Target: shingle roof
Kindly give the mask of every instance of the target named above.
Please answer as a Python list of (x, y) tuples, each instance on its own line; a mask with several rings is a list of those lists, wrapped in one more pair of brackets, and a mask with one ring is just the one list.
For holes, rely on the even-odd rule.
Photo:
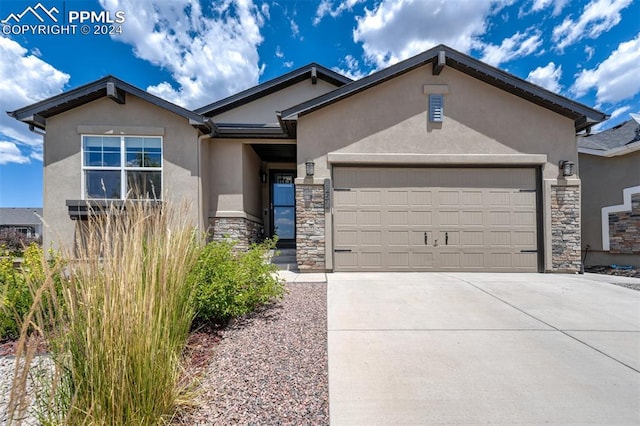
[(319, 78), (332, 84), (339, 87), (352, 81), (351, 79), (316, 63), (311, 63), (289, 72), (285, 74), (233, 95), (194, 110), (197, 113), (210, 117), (216, 115), (245, 104), (267, 95), (278, 91), (309, 78), (313, 79)]
[(434, 63), (434, 74), (438, 73), (446, 65), (465, 73), (487, 83), (574, 120), (576, 131), (583, 130), (608, 118), (606, 114), (585, 105), (552, 92), (478, 60), (444, 45), (439, 45), (429, 50), (365, 77), (347, 84), (331, 92), (285, 110), (281, 114), (282, 119), (293, 129), (296, 125), (292, 123), (299, 117), (370, 88), (429, 63)]
[(125, 93), (131, 94), (164, 109), (168, 110), (189, 120), (191, 124), (205, 131), (211, 130), (206, 117), (151, 94), (111, 75), (95, 81), (14, 111), (7, 111), (8, 115), (37, 128), (46, 129), (46, 119), (84, 104), (107, 96), (118, 103), (126, 103)]
[(598, 150), (608, 150), (621, 147), (639, 141), (640, 137), (636, 132), (640, 125), (633, 120), (629, 120), (612, 128), (603, 131), (599, 133), (582, 136), (578, 137), (578, 144), (579, 148), (582, 148)]
[(43, 208), (0, 208), (0, 225), (37, 225), (41, 224), (41, 218), (43, 214)]

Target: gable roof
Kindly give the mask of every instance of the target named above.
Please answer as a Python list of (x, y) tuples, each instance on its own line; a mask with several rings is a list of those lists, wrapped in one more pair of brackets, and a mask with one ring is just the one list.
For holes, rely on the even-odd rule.
[(38, 225), (42, 223), (41, 218), (43, 214), (43, 208), (0, 208), (0, 225)]
[(126, 103), (126, 93), (136, 96), (154, 105), (172, 112), (189, 120), (189, 123), (205, 132), (209, 132), (211, 128), (206, 117), (172, 103), (136, 87), (113, 76), (109, 75), (98, 80), (14, 111), (7, 111), (7, 115), (29, 124), (33, 128), (46, 129), (46, 119), (103, 97), (108, 97), (121, 105)]
[(283, 75), (223, 99), (202, 107), (195, 110), (196, 113), (209, 117), (217, 115), (253, 101), (260, 98), (276, 92), (310, 78), (313, 82), (318, 78), (336, 86), (340, 87), (352, 81), (351, 79), (316, 63), (311, 63), (307, 65)]
[(334, 103), (432, 62), (434, 75), (438, 75), (444, 66), (448, 66), (494, 86), (574, 120), (576, 132), (583, 130), (608, 118), (606, 114), (582, 104), (559, 95), (464, 54), (444, 45), (439, 45), (431, 49), (356, 81), (347, 84), (331, 92), (287, 109), (281, 112), (281, 118), (286, 123), (290, 132), (295, 130), (295, 121), (299, 117)]
[(640, 124), (631, 119), (625, 122), (599, 133), (580, 136), (578, 138), (578, 149), (580, 153), (609, 157), (621, 155), (640, 150)]

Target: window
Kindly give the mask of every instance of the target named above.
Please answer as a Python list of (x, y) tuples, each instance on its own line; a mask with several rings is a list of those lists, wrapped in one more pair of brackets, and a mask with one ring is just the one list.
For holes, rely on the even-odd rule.
[(162, 137), (124, 136), (94, 136), (84, 135), (82, 139), (83, 165), (83, 195), (85, 199), (120, 199), (127, 198), (160, 199), (162, 191)]

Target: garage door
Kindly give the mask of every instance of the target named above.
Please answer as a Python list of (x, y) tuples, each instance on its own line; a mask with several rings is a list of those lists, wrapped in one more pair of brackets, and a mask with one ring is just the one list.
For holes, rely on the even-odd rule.
[(334, 270), (339, 271), (510, 271), (537, 272), (536, 171), (532, 168), (511, 169), (507, 168), (366, 168), (334, 167), (333, 174), (334, 193)]

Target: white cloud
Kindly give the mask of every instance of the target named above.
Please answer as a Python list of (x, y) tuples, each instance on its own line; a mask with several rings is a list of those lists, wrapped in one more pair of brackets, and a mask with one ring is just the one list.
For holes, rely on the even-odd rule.
[(0, 111), (0, 133), (2, 140), (2, 146), (0, 150), (0, 164), (5, 164), (9, 162), (23, 163), (28, 162), (30, 157), (41, 161), (42, 152), (42, 137), (29, 131), (28, 126), (6, 115), (4, 110), (12, 111), (44, 99), (61, 93), (70, 79), (69, 75), (58, 70), (48, 63), (30, 53), (17, 42), (5, 37), (0, 37), (0, 101), (3, 111)]
[(283, 65), (285, 68), (289, 68), (293, 67), (294, 63), (293, 61), (285, 61), (283, 64)]
[(483, 53), (481, 60), (493, 66), (498, 66), (502, 63), (515, 59), (519, 57), (526, 56), (536, 52), (542, 44), (541, 34), (540, 31), (536, 31), (531, 35), (518, 32), (512, 36), (503, 40), (500, 45), (487, 44), (482, 47)]
[[(592, 132), (596, 132), (600, 131), (606, 127), (607, 128), (613, 127), (611, 123), (615, 123), (616, 119), (632, 109), (631, 106), (624, 106), (616, 109), (611, 113), (609, 119), (596, 125), (592, 127)], [(617, 124), (612, 124), (615, 125)]]
[(595, 52), (595, 50), (593, 47), (586, 45), (585, 44), (584, 51), (587, 55), (586, 61), (589, 61), (593, 56)]
[(285, 55), (284, 54), (282, 51), (280, 46), (279, 45), (276, 47), (275, 56), (278, 58), (284, 58)]
[(101, 7), (110, 11), (123, 10), (127, 13), (122, 35), (113, 36), (114, 40), (131, 44), (136, 56), (168, 70), (177, 84), (177, 89), (166, 81), (147, 88), (149, 92), (189, 108), (198, 107), (240, 91), (257, 83), (261, 72), (257, 47), (263, 41), (260, 30), (268, 13), (263, 12), (249, 0), (232, 0), (210, 3), (210, 10), (202, 10), (199, 0), (145, 1), (145, 5), (135, 0), (100, 0)]
[(532, 7), (532, 12), (537, 12), (547, 8), (553, 4), (553, 9), (552, 16), (558, 16), (561, 12), (568, 2), (568, 0), (534, 0)]
[(313, 21), (313, 25), (318, 25), (325, 16), (329, 15), (334, 18), (338, 17), (345, 11), (351, 11), (355, 5), (364, 1), (365, 0), (346, 0), (339, 3), (337, 7), (334, 7), (334, 2), (331, 0), (322, 0), (317, 8), (316, 15)]
[(558, 93), (561, 91), (562, 87), (559, 81), (562, 75), (562, 66), (560, 65), (556, 66), (554, 62), (549, 62), (546, 66), (537, 68), (529, 73), (526, 80), (545, 88), (553, 92)]
[(269, 4), (265, 3), (263, 3), (260, 9), (261, 9), (262, 14), (268, 21), (270, 18), (270, 8)]
[(356, 58), (351, 55), (346, 55), (344, 59), (341, 62), (342, 67), (334, 67), (333, 71), (337, 72), (354, 80), (360, 79), (366, 75), (360, 68), (360, 63)]
[(598, 103), (609, 103), (614, 104), (622, 100), (631, 98), (640, 92), (640, 55), (640, 32), (636, 38), (619, 44), (617, 48), (609, 57), (592, 69), (584, 69), (579, 73), (571, 90), (577, 97), (583, 96), (592, 89), (596, 89), (596, 99)]
[(454, 2), (445, 2), (438, 0), (382, 0), (373, 10), (365, 9), (364, 16), (356, 17), (357, 23), (353, 33), (354, 41), (362, 43), (366, 60), (379, 68), (385, 67), (442, 43), (466, 53), (478, 45), (478, 37), (486, 32), (488, 15), (497, 13), (508, 0), (461, 0)]
[(29, 162), (29, 158), (25, 156), (14, 142), (4, 141), (0, 141), (0, 165), (11, 163), (25, 164)]
[(593, 0), (585, 6), (580, 17), (575, 22), (570, 15), (564, 19), (563, 22), (554, 28), (552, 39), (556, 44), (557, 49), (562, 50), (566, 47), (584, 38), (595, 39), (619, 23), (621, 19), (620, 11), (628, 6), (633, 0)]
[(292, 37), (294, 38), (298, 38), (302, 39), (302, 37), (300, 37), (300, 32), (299, 27), (294, 18), (292, 18), (291, 17), (290, 22)]

